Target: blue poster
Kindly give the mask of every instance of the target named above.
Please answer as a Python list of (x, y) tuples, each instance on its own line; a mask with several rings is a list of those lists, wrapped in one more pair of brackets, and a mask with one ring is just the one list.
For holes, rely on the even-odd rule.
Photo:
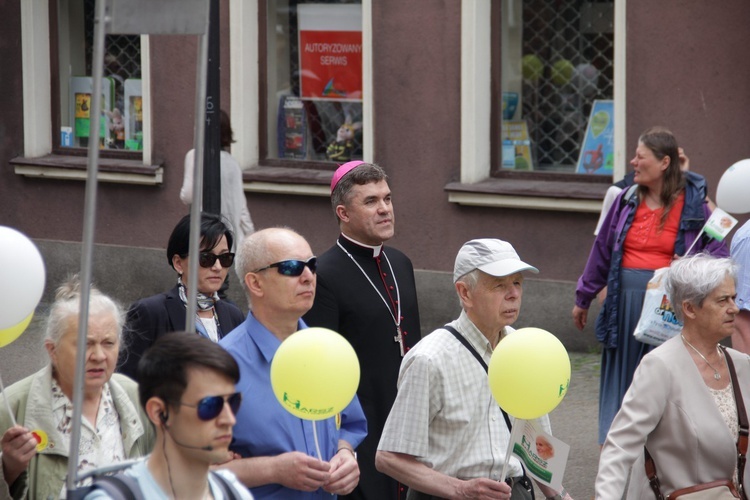
[(595, 100), (592, 107), (583, 143), (580, 152), (576, 173), (607, 175), (611, 176), (613, 172), (614, 152), (614, 106), (612, 100)]

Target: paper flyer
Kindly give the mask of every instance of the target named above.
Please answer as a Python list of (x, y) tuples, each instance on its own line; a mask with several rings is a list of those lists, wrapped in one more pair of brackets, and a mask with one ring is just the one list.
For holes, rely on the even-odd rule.
[(739, 221), (723, 210), (717, 207), (713, 212), (707, 222), (704, 228), (704, 232), (712, 238), (718, 241), (722, 241), (735, 226)]
[[(562, 487), (562, 482), (570, 449), (569, 445), (549, 434), (544, 432), (540, 425), (535, 421), (523, 421), (524, 425), (523, 434), (515, 438), (513, 445), (513, 454), (521, 460), (529, 476), (543, 484), (559, 491)], [(522, 423), (518, 419), (516, 423)]]

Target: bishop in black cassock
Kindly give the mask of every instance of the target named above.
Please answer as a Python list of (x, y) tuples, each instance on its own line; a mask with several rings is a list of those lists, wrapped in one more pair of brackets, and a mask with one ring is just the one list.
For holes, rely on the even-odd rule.
[[(378, 167), (360, 162), (349, 162), (338, 169), (332, 183), (332, 191), (338, 182), (353, 169), (360, 179), (343, 184), (352, 193), (346, 199), (346, 208), (336, 207), (342, 233), (335, 244), (318, 258), (316, 295), (313, 307), (303, 318), (309, 326), (325, 327), (340, 333), (351, 343), (359, 358), (361, 373), (358, 395), (367, 420), (369, 434), (357, 449), (360, 472), (359, 486), (345, 498), (375, 500), (404, 499), (406, 491), (396, 481), (375, 469), (374, 458), (384, 425), (396, 396), (398, 374), (403, 354), (421, 339), (417, 296), (412, 263), (402, 252), (382, 244), (393, 235), (393, 215), (389, 191), (384, 172)], [(361, 178), (373, 169), (383, 175), (381, 179)], [(368, 206), (374, 197), (379, 209)], [(382, 230), (384, 220), (386, 227), (390, 222), (390, 230)]]

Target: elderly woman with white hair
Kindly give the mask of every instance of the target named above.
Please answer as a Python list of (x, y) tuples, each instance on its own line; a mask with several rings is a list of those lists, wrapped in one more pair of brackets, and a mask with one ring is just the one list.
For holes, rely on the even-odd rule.
[[(13, 498), (43, 499), (61, 497), (67, 472), (72, 427), (74, 378), (75, 374), (80, 303), (80, 284), (77, 278), (73, 278), (59, 288), (49, 314), (44, 344), (50, 358), (50, 364), (38, 372), (8, 387), (5, 394), (17, 425), (13, 423), (5, 403), (0, 404), (0, 419), (2, 475), (0, 479), (0, 499)], [(99, 467), (148, 454), (151, 450), (154, 438), (153, 430), (139, 409), (137, 384), (125, 376), (113, 373), (117, 360), (124, 317), (123, 309), (110, 298), (92, 286), (90, 296), (83, 398), (83, 414), (79, 452), (79, 470)]]
[(738, 460), (740, 422), (747, 422), (745, 408), (750, 406), (750, 366), (747, 355), (722, 346), (718, 343), (732, 334), (738, 309), (735, 300), (736, 265), (729, 259), (702, 254), (674, 261), (667, 274), (667, 291), (677, 316), (685, 324), (682, 332), (645, 356), (636, 370), (633, 381), (615, 418), (602, 449), (596, 483), (596, 498), (609, 499), (622, 497), (631, 465), (632, 472), (627, 494), (628, 499), (654, 498), (657, 492), (673, 499), (681, 490), (716, 481), (725, 481), (722, 492), (729, 495), (731, 489), (739, 491), (743, 483), (749, 484), (744, 462)]

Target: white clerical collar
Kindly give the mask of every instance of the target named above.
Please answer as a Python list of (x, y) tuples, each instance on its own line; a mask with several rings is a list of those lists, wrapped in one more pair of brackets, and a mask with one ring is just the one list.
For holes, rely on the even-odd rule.
[(341, 236), (353, 243), (361, 247), (368, 248), (373, 251), (373, 259), (379, 256), (383, 248), (383, 244), (375, 246), (362, 243), (348, 236), (342, 232)]

